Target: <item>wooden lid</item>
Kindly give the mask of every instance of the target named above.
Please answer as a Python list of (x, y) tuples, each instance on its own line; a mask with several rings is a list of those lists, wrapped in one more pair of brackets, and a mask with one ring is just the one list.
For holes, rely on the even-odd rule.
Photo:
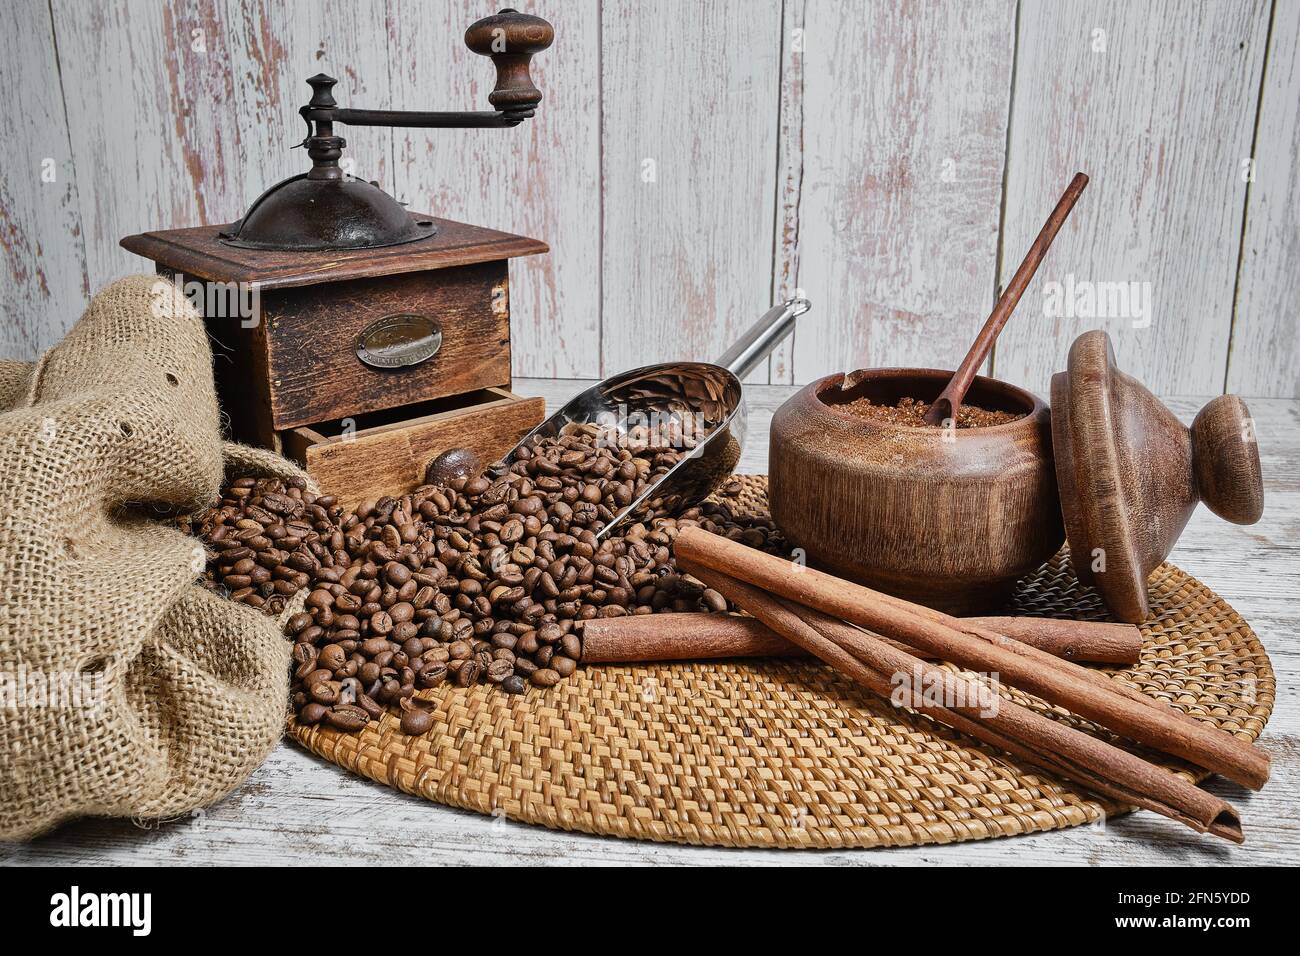
[(1069, 369), (1053, 376), (1051, 387), (1053, 446), (1061, 505), (1074, 568), (1080, 581), (1098, 588), (1111, 612), (1124, 621), (1142, 621), (1147, 615), (1146, 578), (1131, 530), (1131, 487), (1123, 475), (1112, 393), (1114, 362), (1108, 337), (1102, 332), (1100, 340), (1079, 338), (1070, 352)]
[(207, 281), (258, 283), (264, 290), (454, 267), (549, 252), (545, 242), (477, 226), (412, 213), (414, 219), (434, 222), (437, 232), (430, 238), (404, 244), (370, 249), (297, 252), (256, 250), (231, 246), (221, 241), (219, 234), (233, 228), (229, 225), (204, 226), (131, 235), (121, 240), (121, 246), (172, 270)]
[(1190, 430), (1139, 381), (1117, 369), (1109, 335), (1096, 329), (1083, 334), (1072, 344), (1066, 371), (1054, 375), (1051, 388), (1053, 446), (1061, 507), (1076, 574), (1082, 582), (1095, 586), (1115, 618), (1137, 624), (1148, 616), (1147, 578), (1169, 554), (1197, 504), (1201, 499), (1220, 516), (1238, 523), (1251, 524), (1262, 515), (1263, 495), (1258, 451), (1245, 402), (1235, 396), (1220, 396), (1204, 406)]

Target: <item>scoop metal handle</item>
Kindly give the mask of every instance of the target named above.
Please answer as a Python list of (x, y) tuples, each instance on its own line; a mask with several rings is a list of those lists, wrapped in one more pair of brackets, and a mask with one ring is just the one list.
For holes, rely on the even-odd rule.
[(761, 363), (792, 330), (795, 318), (811, 309), (811, 302), (801, 297), (794, 297), (769, 310), (717, 359), (716, 364), (726, 368), (742, 380)]

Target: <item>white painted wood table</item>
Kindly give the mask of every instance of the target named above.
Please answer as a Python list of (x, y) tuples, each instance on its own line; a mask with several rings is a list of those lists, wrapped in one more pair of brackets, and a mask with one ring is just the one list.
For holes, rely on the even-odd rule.
[[(1300, 559), (1294, 540), (1300, 532), (1300, 400), (1251, 400), (1263, 461), (1268, 504), (1262, 522), (1246, 528), (1229, 525), (1199, 508), (1171, 559), (1223, 596), (1250, 621), (1268, 650), (1277, 676), (1277, 702), (1261, 744), (1273, 758), (1273, 778), (1260, 794), (1216, 780), (1208, 788), (1237, 805), (1242, 814), (1248, 842), (1240, 847), (1201, 837), (1149, 812), (1126, 815), (1104, 826), (944, 846), (850, 851), (729, 850), (665, 845), (557, 832), (440, 806), (354, 776), (286, 742), (229, 798), (188, 818), (142, 828), (126, 821), (90, 820), (70, 824), (29, 845), (0, 844), (1, 863), (142, 864), (488, 863), (507, 864), (806, 864), (889, 865), (962, 864), (1291, 864), (1300, 854), (1300, 707), (1297, 703)], [(782, 386), (750, 387), (751, 438), (740, 470), (765, 472), (767, 431), (771, 414), (793, 390)], [(524, 395), (543, 394), (553, 406), (587, 384), (579, 381), (518, 380), (515, 390)], [(1202, 399), (1171, 399), (1168, 403), (1187, 421), (1201, 405)]]

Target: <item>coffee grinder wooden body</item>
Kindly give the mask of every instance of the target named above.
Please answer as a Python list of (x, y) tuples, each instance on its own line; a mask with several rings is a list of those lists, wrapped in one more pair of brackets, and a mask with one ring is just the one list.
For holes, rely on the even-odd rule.
[(511, 393), (509, 259), (549, 251), (541, 241), (408, 211), (377, 184), (346, 174), (339, 161), (347, 142), (336, 133), (338, 125), (435, 129), (480, 128), (510, 129), (532, 118), (542, 97), (528, 74), (531, 57), (551, 45), (554, 30), (544, 19), (505, 9), (470, 26), (464, 37), (468, 48), (492, 60), (498, 76), (486, 112), (372, 110), (341, 107), (332, 97), (336, 79), (321, 73), (306, 79), (313, 96), (299, 111), (309, 130), (302, 144), (313, 167), (266, 190), (237, 223), (142, 233), (122, 239), (122, 246), (154, 261), (159, 272), (178, 282), (203, 313), (213, 344), (218, 393), (234, 439), (280, 451), (302, 463), (324, 489), (347, 503), (404, 492), (420, 483), (426, 461), (450, 447), (469, 446), (485, 464), (499, 458), (543, 418), (543, 402)]
[(343, 252), (270, 252), (232, 248), (219, 242), (224, 227), (205, 227), (140, 234), (122, 240), (123, 247), (155, 261), (158, 272), (180, 283), (202, 307), (213, 348), (218, 393), (232, 439), (273, 449), (303, 464), (325, 490), (350, 501), (402, 492), (418, 484), (426, 461), (448, 447), (470, 446), (486, 464), (503, 454), (543, 418), (543, 400), (521, 398), (511, 393), (509, 258), (549, 251), (540, 241), (446, 220), (433, 220), (439, 231), (418, 244)]

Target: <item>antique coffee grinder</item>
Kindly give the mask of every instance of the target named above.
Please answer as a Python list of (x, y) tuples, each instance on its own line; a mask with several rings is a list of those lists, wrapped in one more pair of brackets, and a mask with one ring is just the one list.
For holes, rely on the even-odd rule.
[(497, 74), (489, 112), (431, 112), (340, 108), (331, 92), (337, 80), (322, 74), (307, 79), (313, 96), (300, 112), (309, 130), (304, 145), (313, 167), (268, 189), (237, 223), (144, 233), (122, 239), (124, 248), (153, 260), (160, 275), (255, 291), (256, 315), (231, 315), (225, 309), (203, 308), (214, 349), (218, 393), (233, 439), (277, 450), (304, 465), (323, 488), (347, 503), (408, 490), (419, 482), (425, 462), (448, 447), (469, 446), (487, 463), (510, 449), (544, 415), (542, 399), (523, 399), (511, 393), (508, 259), (547, 252), (545, 242), (408, 211), (376, 184), (346, 175), (338, 163), (346, 144), (335, 125), (436, 128), (513, 127), (533, 116), (542, 96), (529, 75), (530, 58), (551, 45), (554, 29), (543, 19), (507, 9), (474, 23), (464, 35), (469, 49), (492, 58)]

